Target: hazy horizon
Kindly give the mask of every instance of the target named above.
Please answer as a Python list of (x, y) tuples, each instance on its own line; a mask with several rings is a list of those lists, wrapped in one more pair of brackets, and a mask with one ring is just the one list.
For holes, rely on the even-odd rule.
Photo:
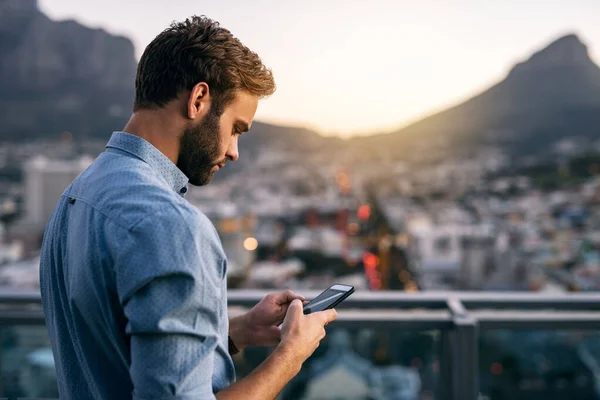
[(574, 33), (587, 45), (593, 60), (600, 65), (600, 27), (596, 20), (600, 13), (600, 2), (593, 0), (576, 1), (565, 7), (565, 2), (532, 0), (525, 4), (513, 0), (483, 5), (478, 0), (465, 0), (439, 4), (432, 0), (417, 3), (402, 1), (391, 4), (383, 0), (361, 1), (306, 1), (301, 4), (268, 0), (249, 3), (238, 1), (209, 2), (186, 0), (175, 0), (167, 5), (157, 1), (139, 2), (120, 3), (116, 0), (86, 3), (73, 0), (39, 0), (41, 10), (55, 20), (71, 18), (91, 27), (100, 27), (112, 33), (126, 36), (133, 41), (138, 59), (148, 43), (173, 20), (181, 20), (193, 14), (204, 14), (218, 21), (258, 54), (274, 73), (278, 89), (274, 96), (261, 102), (256, 117), (259, 121), (284, 125), (303, 126), (325, 135), (349, 136), (392, 131), (471, 97), (503, 79), (513, 66), (565, 34)]

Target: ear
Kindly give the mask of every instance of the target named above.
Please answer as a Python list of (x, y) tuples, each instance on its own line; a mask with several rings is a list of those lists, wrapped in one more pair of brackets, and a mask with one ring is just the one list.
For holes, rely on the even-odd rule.
[(209, 110), (211, 101), (210, 93), (208, 84), (204, 82), (200, 82), (195, 85), (192, 89), (189, 96), (187, 104), (187, 114), (188, 118), (193, 119), (202, 119)]

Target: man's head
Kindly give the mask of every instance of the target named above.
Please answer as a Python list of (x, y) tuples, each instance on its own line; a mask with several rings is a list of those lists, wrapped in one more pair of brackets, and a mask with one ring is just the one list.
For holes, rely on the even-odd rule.
[(208, 18), (195, 16), (180, 23), (174, 23), (154, 39), (145, 50), (138, 65), (134, 111), (165, 109), (173, 110), (181, 120), (180, 147), (177, 165), (186, 174), (193, 185), (203, 185), (209, 183), (213, 173), (229, 160), (234, 161), (238, 158), (237, 140), (239, 135), (248, 130), (254, 117), (259, 99), (272, 94), (276, 90), (271, 71), (264, 66), (258, 55), (247, 48), (227, 30)]

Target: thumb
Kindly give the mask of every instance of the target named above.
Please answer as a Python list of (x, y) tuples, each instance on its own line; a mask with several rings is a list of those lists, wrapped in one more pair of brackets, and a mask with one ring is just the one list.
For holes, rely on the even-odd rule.
[(295, 319), (299, 318), (299, 316), (303, 314), (303, 306), (302, 301), (298, 299), (294, 299), (290, 304), (287, 310), (287, 311), (286, 315), (284, 319), (284, 324), (287, 320), (291, 319)]

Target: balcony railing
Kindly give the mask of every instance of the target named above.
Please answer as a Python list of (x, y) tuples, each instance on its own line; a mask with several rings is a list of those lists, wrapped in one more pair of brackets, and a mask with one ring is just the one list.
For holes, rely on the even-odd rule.
[[(485, 332), (502, 330), (521, 331), (600, 331), (600, 294), (574, 294), (556, 295), (509, 293), (424, 292), (411, 294), (395, 292), (357, 292), (338, 307), (339, 319), (328, 327), (348, 330), (373, 329), (379, 332), (395, 333), (416, 332), (437, 332), (439, 354), (436, 371), (437, 381), (434, 392), (436, 399), (451, 400), (474, 400), (480, 398), (480, 338)], [(5, 327), (20, 326), (44, 326), (44, 321), (39, 294), (18, 292), (8, 293), (0, 293), (0, 335)], [(231, 312), (254, 305), (266, 294), (262, 291), (232, 290), (228, 293)], [(501, 371), (502, 365), (491, 368), (496, 373)], [(319, 293), (303, 293), (308, 299)], [(0, 363), (7, 363), (0, 352)], [(0, 397), (7, 395), (0, 386)], [(523, 387), (528, 387), (528, 381), (524, 380)], [(5, 343), (0, 336), (0, 344)]]

